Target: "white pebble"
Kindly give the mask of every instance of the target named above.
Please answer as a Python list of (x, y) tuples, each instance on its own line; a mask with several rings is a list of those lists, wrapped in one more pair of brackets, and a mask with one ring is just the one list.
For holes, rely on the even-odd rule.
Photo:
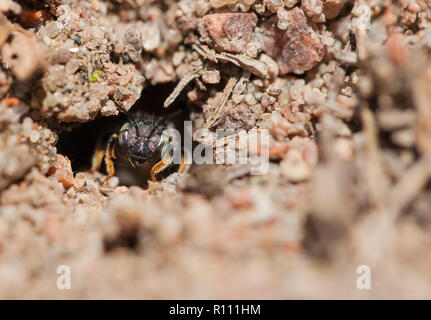
[(35, 143), (37, 143), (39, 141), (40, 137), (40, 133), (36, 130), (34, 130), (30, 135), (30, 142)]

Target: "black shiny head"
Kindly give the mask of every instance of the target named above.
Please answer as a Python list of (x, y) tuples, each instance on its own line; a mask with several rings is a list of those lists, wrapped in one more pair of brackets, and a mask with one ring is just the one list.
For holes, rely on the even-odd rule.
[(118, 143), (120, 152), (125, 156), (134, 167), (137, 167), (143, 164), (147, 161), (153, 161), (160, 158), (162, 149), (165, 144), (162, 134), (166, 127), (161, 123), (160, 119), (156, 119), (153, 117), (148, 117), (148, 119), (139, 119), (127, 122), (120, 130), (118, 137)]

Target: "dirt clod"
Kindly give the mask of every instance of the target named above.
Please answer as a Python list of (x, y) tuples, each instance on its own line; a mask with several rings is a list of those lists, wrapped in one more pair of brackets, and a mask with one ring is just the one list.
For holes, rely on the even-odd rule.
[(255, 14), (251, 13), (222, 13), (220, 14), (213, 14), (207, 15), (202, 18), (201, 34), (205, 42), (206, 42), (219, 52), (244, 53), (246, 50), (247, 45), (250, 41), (257, 22), (257, 18)]
[[(277, 60), (280, 69), (280, 73), (284, 74), (292, 72), (296, 74), (302, 74), (313, 67), (322, 60), (324, 52), (324, 48), (319, 35), (312, 27), (309, 23), (303, 11), (299, 8), (294, 8), (281, 17), (274, 16), (267, 20), (263, 26), (264, 32), (264, 51)], [(280, 19), (286, 22), (287, 26), (285, 30), (282, 30), (277, 26)]]
[(66, 187), (71, 187), (74, 183), (74, 179), (70, 160), (65, 157), (61, 155), (57, 155), (57, 161), (54, 167), (51, 168), (49, 174), (53, 176)]

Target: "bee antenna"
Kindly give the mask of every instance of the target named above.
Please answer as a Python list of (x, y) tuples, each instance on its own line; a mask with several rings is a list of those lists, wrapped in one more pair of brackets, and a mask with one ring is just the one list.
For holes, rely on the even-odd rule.
[(177, 109), (177, 110), (170, 114), (165, 116), (160, 117), (155, 123), (155, 124), (152, 129), (149, 135), (150, 138), (151, 136), (158, 125), (174, 118), (180, 114), (182, 113), (182, 109)]
[(139, 138), (140, 135), (139, 128), (136, 120), (134, 120), (133, 123), (135, 127), (136, 133), (136, 134)]

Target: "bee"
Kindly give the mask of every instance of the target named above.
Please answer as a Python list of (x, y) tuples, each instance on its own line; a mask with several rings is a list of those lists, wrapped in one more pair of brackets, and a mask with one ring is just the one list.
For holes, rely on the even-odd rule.
[[(173, 162), (169, 154), (162, 156), (163, 147), (169, 142), (169, 138), (163, 135), (163, 131), (169, 126), (165, 123), (172, 115), (168, 118), (145, 114), (141, 114), (137, 119), (127, 121), (121, 128), (118, 133), (111, 134), (105, 143), (99, 143), (93, 157), (91, 170), (95, 171), (100, 169), (103, 159), (105, 163), (106, 169), (108, 175), (107, 179), (115, 174), (114, 160), (117, 159), (117, 154), (126, 159), (132, 167), (137, 168), (145, 164), (151, 163), (152, 167), (150, 173), (153, 182), (157, 182), (157, 174), (170, 167)], [(178, 172), (183, 173), (186, 168), (182, 160)]]

